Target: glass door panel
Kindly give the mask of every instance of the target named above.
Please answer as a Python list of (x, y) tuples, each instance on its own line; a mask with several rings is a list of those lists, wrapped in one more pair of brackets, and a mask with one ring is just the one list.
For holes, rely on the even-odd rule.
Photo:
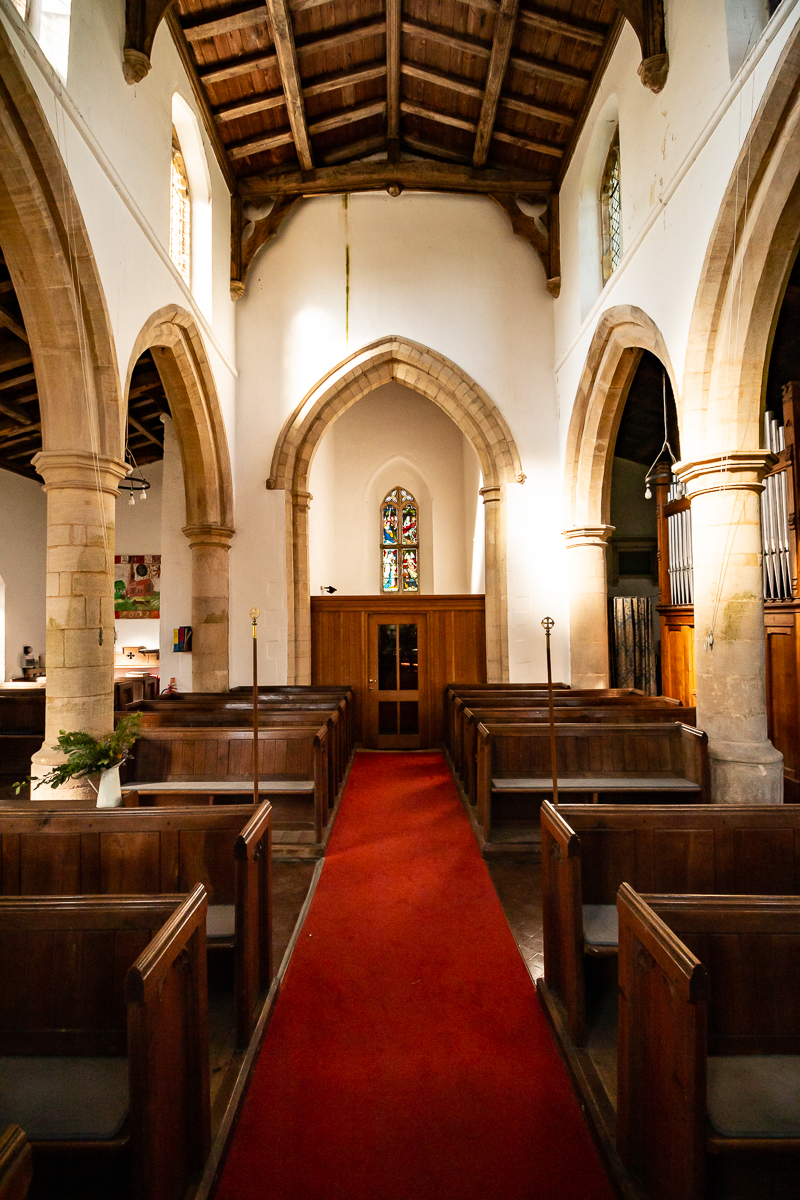
[(370, 614), (369, 620), (370, 666), (367, 743), (375, 748), (419, 748), (421, 744), (420, 687), (420, 649), (425, 635), (426, 619), (409, 620), (407, 616)]

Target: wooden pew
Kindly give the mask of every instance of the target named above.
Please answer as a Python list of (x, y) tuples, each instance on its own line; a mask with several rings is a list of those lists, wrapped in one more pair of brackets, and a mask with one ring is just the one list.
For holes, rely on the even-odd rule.
[[(457, 682), (446, 684), (444, 690), (444, 717), (443, 721), (444, 741), (448, 752), (452, 754), (453, 716), (453, 706), (456, 699), (463, 694), (474, 696), (487, 696), (501, 689), (506, 692), (512, 694), (524, 691), (532, 694), (543, 694), (547, 696), (547, 681), (524, 684), (481, 684), (465, 682), (461, 683)], [(559, 682), (552, 685), (555, 690), (570, 691), (570, 685)]]
[[(696, 726), (696, 707), (689, 708), (674, 704), (662, 704), (660, 698), (650, 698), (635, 704), (602, 703), (593, 706), (588, 702), (570, 707), (560, 705), (553, 710), (554, 722), (604, 723), (630, 723), (676, 721), (692, 726)], [(461, 746), (459, 775), (472, 805), (476, 804), (477, 729), (478, 724), (540, 724), (549, 720), (549, 710), (546, 705), (537, 707), (501, 708), (464, 707), (460, 713)]]
[(18, 1125), (10, 1125), (0, 1133), (0, 1200), (26, 1200), (32, 1180), (32, 1151), (25, 1134)]
[(544, 982), (545, 995), (554, 995), (565, 1009), (570, 1038), (580, 1046), (586, 1037), (586, 987), (583, 956), (617, 955), (614, 902), (618, 888), (626, 881), (638, 891), (709, 893), (800, 894), (800, 860), (795, 860), (795, 845), (800, 845), (800, 806), (636, 805), (604, 805), (552, 804), (546, 801), (541, 807)]
[(12, 685), (0, 686), (0, 775), (12, 781), (22, 778), (30, 774), (32, 756), (41, 748), (45, 726), (45, 692), (42, 686)]
[[(665, 722), (617, 725), (561, 724), (555, 726), (559, 798), (597, 803), (602, 795), (612, 803), (707, 803), (709, 794), (707, 734), (679, 723)], [(477, 816), (487, 842), (491, 839), (493, 824), (535, 821), (540, 802), (552, 793), (549, 726), (545, 725), (483, 725), (478, 725), (477, 774)]]
[[(479, 707), (489, 710), (500, 707), (504, 710), (546, 707), (548, 703), (547, 693), (508, 693), (498, 692), (490, 696), (463, 694), (453, 699), (453, 739), (451, 752), (458, 774), (462, 774), (461, 766), (464, 744), (465, 710)], [(580, 708), (589, 705), (596, 707), (620, 707), (627, 708), (640, 705), (662, 708), (677, 705), (677, 701), (664, 697), (653, 697), (632, 689), (620, 689), (612, 690), (589, 689), (582, 691), (558, 692), (559, 707), (570, 708)]]
[[(232, 699), (226, 694), (194, 700), (191, 694), (183, 694), (179, 703), (167, 703), (168, 697), (155, 702), (133, 705), (131, 710), (141, 712), (141, 724), (143, 728), (213, 728), (218, 727), (252, 729), (252, 704), (238, 698)], [(334, 709), (327, 703), (297, 710), (289, 705), (260, 705), (258, 709), (258, 727), (276, 729), (293, 726), (307, 728), (312, 725), (316, 728), (325, 725), (327, 729), (327, 755), (329, 776), (328, 793), (330, 808), (334, 804), (344, 778), (350, 754), (345, 729), (345, 703), (342, 699)]]
[[(619, 1017), (617, 1147), (623, 1165), (642, 1184), (649, 1200), (702, 1200), (713, 1195), (707, 1171), (713, 1156), (748, 1160), (800, 1153), (800, 930), (800, 901), (797, 897), (753, 896), (640, 895), (626, 883), (618, 894), (619, 934)], [(763, 1179), (759, 1197), (773, 1194)]]
[(233, 950), (237, 1046), (249, 1045), (259, 991), (268, 987), (273, 977), (271, 879), (271, 805), (267, 801), (254, 810), (251, 805), (167, 808), (126, 808), (72, 812), (4, 810), (0, 816), (0, 895), (102, 895), (186, 892), (202, 882), (209, 896), (208, 945)]
[[(135, 747), (132, 762), (122, 790), (125, 805), (173, 805), (229, 802), (232, 797), (252, 796), (252, 780), (253, 730), (218, 728), (144, 728)], [(270, 800), (274, 808), (273, 826), (313, 829), (316, 842), (320, 844), (329, 813), (328, 791), (327, 730), (324, 726), (317, 729), (300, 727), (277, 729), (259, 729), (259, 795)]]
[(25, 1129), (33, 1148), (34, 1171), (80, 1160), (86, 1165), (129, 1153), (133, 1200), (181, 1200), (191, 1179), (201, 1170), (210, 1147), (209, 1067), (205, 927), (207, 898), (200, 884), (187, 896), (139, 896), (0, 899), (0, 1108)]

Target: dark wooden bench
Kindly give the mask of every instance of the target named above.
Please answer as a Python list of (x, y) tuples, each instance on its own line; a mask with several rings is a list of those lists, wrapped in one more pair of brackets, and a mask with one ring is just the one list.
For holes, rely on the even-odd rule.
[(642, 892), (800, 894), (800, 806), (655, 805), (635, 806), (552, 804), (546, 801), (541, 808), (544, 965), (544, 988), (564, 1005), (570, 1037), (579, 1046), (586, 1037), (586, 987), (583, 958), (617, 954), (615, 896), (623, 881)]
[[(143, 728), (122, 790), (125, 805), (173, 805), (224, 802), (245, 802), (242, 798), (253, 795), (253, 730), (215, 727), (211, 728)], [(317, 728), (294, 727), (278, 729), (259, 729), (259, 798), (268, 798), (274, 807), (273, 828), (310, 829), (319, 844), (329, 815), (328, 791), (327, 730), (324, 726)]]
[[(131, 710), (141, 712), (141, 728), (235, 728), (252, 729), (252, 704), (249, 700), (224, 694), (203, 696), (196, 700), (197, 694), (177, 694), (177, 702), (168, 696), (153, 702), (134, 704)], [(346, 719), (345, 700), (298, 709), (289, 704), (260, 704), (258, 708), (259, 728), (279, 729), (286, 727), (327, 727), (328, 794), (330, 808), (334, 803), (343, 782), (350, 753), (344, 723)]]
[(249, 1045), (259, 991), (268, 987), (272, 979), (271, 806), (267, 801), (254, 810), (251, 805), (167, 808), (127, 808), (73, 812), (2, 810), (0, 818), (0, 895), (102, 895), (188, 892), (195, 885), (202, 882), (209, 896), (207, 944), (213, 948), (228, 948), (233, 952), (237, 1045)]
[[(555, 726), (559, 798), (597, 803), (602, 796), (608, 803), (708, 803), (708, 740), (705, 733), (682, 724), (665, 722), (620, 725), (562, 724)], [(539, 803), (552, 794), (549, 726), (545, 725), (483, 725), (478, 725), (477, 774), (477, 816), (487, 842), (491, 839), (494, 824), (532, 824), (537, 819)]]
[[(462, 695), (479, 696), (488, 696), (500, 690), (513, 694), (523, 691), (533, 694), (543, 694), (547, 696), (547, 681), (522, 684), (491, 684), (485, 683), (457, 682), (446, 684), (444, 690), (444, 708), (443, 719), (444, 741), (448, 752), (452, 754), (453, 726), (453, 707), (456, 699)], [(569, 691), (570, 685), (559, 682), (552, 684), (554, 689)]]
[[(692, 726), (696, 726), (696, 710), (671, 703), (663, 705), (660, 698), (652, 698), (635, 704), (592, 704), (554, 707), (553, 714), (555, 723), (608, 723), (613, 724), (676, 721)], [(477, 725), (482, 724), (539, 724), (549, 721), (549, 708), (545, 707), (517, 708), (463, 708), (460, 715), (462, 737), (459, 774), (472, 806), (477, 803), (476, 767), (477, 763)]]
[[(467, 708), (501, 709), (506, 710), (544, 707), (548, 706), (548, 693), (544, 691), (524, 693), (496, 692), (490, 695), (465, 693), (455, 696), (452, 702), (452, 713), (453, 731), (450, 752), (460, 775), (465, 723), (464, 713)], [(662, 697), (653, 697), (632, 689), (588, 689), (572, 691), (560, 691), (554, 694), (559, 707), (612, 706), (630, 707), (634, 705), (646, 704), (659, 707), (676, 706), (677, 701)]]
[(17, 1125), (10, 1125), (0, 1133), (0, 1200), (27, 1200), (28, 1194), (32, 1179), (32, 1152), (24, 1131)]
[(41, 748), (44, 737), (45, 723), (45, 691), (42, 687), (11, 684), (0, 688), (0, 775), (12, 780), (20, 779), (30, 774), (32, 756)]
[(188, 1184), (202, 1168), (210, 1146), (209, 1067), (205, 922), (207, 902), (205, 890), (200, 884), (188, 895), (0, 899), (0, 1109), (4, 1120), (22, 1125), (33, 1147), (34, 1171), (80, 1160), (88, 1165), (117, 1155), (121, 1171), (129, 1154), (133, 1200), (182, 1200)]
[[(710, 1163), (725, 1168), (800, 1153), (800, 898), (772, 896), (640, 895), (626, 883), (618, 894), (619, 936), (619, 1013), (617, 1147), (623, 1165), (641, 1184), (649, 1200), (701, 1200), (719, 1193), (708, 1178)], [(774, 1194), (762, 1176), (758, 1196)], [(795, 1191), (800, 1164), (796, 1156), (794, 1166)]]

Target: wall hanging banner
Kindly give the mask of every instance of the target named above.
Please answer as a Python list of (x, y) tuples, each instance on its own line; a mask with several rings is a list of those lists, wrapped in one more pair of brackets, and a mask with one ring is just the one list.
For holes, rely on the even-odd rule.
[(117, 555), (115, 559), (115, 618), (159, 618), (161, 555)]

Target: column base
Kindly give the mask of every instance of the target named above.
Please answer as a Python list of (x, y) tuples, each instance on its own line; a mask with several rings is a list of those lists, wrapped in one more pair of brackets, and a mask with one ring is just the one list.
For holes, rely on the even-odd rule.
[(768, 740), (757, 742), (732, 742), (715, 740), (709, 743), (709, 756), (712, 802), (716, 804), (783, 804), (784, 769), (783, 756)]
[[(46, 744), (32, 756), (30, 798), (31, 802), (56, 803), (60, 804), (66, 801), (75, 801), (96, 803), (97, 793), (85, 777), (70, 781), (59, 787), (54, 788), (47, 784), (37, 787), (37, 783), (52, 767), (65, 760), (65, 756)], [(19, 798), (23, 800), (23, 792)]]

